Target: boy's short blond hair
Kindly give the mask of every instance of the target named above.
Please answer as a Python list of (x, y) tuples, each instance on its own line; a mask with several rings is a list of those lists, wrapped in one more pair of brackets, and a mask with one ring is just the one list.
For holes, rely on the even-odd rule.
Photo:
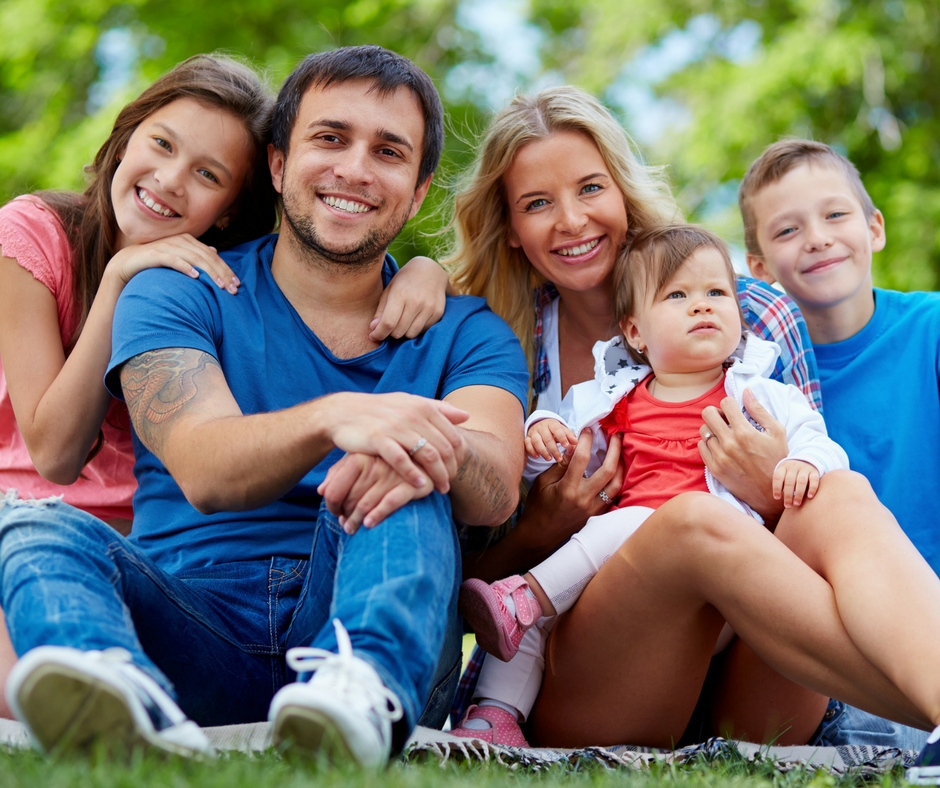
[(751, 200), (765, 187), (778, 181), (800, 164), (807, 164), (833, 167), (844, 175), (863, 208), (866, 219), (870, 219), (876, 209), (863, 184), (858, 170), (850, 160), (826, 144), (804, 139), (784, 139), (770, 145), (749, 167), (740, 186), (738, 201), (744, 225), (744, 236), (747, 253), (755, 255), (762, 254), (757, 238), (756, 220)]
[[(735, 273), (727, 246), (717, 235), (701, 227), (690, 225), (665, 225), (641, 231), (619, 256), (614, 268), (614, 314), (619, 323), (634, 316), (644, 300), (650, 294), (657, 295), (676, 274), (684, 263), (700, 248), (711, 248), (717, 251), (724, 261), (732, 291), (735, 287)], [(627, 352), (639, 363), (648, 364), (646, 355), (627, 345)], [(732, 292), (741, 315), (742, 325), (744, 320), (736, 294)]]

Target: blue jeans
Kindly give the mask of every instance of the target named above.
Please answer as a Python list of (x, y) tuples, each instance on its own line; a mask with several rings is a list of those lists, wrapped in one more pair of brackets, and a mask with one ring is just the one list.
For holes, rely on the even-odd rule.
[(142, 550), (93, 517), (59, 501), (0, 501), (0, 601), (18, 655), (41, 645), (63, 645), (85, 650), (123, 646), (136, 663), (174, 696), (188, 717), (205, 726), (265, 720), (272, 695), (295, 676), (285, 665), (284, 652), (295, 645), (337, 650), (331, 619), (340, 618), (350, 635), (356, 655), (369, 662), (402, 703), (406, 723), (395, 731), (396, 742), (409, 733), (420, 717), (424, 724), (442, 724), (452, 697), (460, 661), (456, 604), (459, 581), (459, 552), (448, 498), (434, 493), (397, 511), (377, 527), (348, 536), (323, 506), (311, 526), (312, 550), (309, 558), (274, 557), (265, 561), (230, 562), (170, 575), (154, 564)]
[(920, 751), (924, 746), (929, 733), (882, 718), (834, 699), (831, 699), (817, 734), (808, 744), (819, 746), (867, 745)]

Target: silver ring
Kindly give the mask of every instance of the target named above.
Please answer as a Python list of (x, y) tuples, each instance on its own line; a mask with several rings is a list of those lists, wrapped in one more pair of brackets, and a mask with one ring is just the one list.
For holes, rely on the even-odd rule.
[(410, 457), (412, 457), (425, 446), (428, 442), (426, 438), (421, 437), (408, 453)]
[(598, 494), (601, 499), (606, 505), (610, 505), (613, 503), (612, 500), (605, 490), (601, 489)]
[(710, 431), (706, 431), (705, 436), (704, 434), (703, 439), (706, 443), (713, 435)]

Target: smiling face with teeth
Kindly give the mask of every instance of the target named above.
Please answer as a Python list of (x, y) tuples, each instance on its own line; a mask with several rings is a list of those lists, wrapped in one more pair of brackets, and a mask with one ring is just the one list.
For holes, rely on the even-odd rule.
[(530, 263), (562, 292), (583, 292), (600, 288), (609, 289), (616, 258), (626, 239), (628, 220), (624, 199), (595, 143), (584, 133), (573, 131), (558, 131), (547, 137), (531, 142), (519, 150), (503, 178), (510, 217), (510, 245), (522, 249)]
[(416, 213), (429, 187), (430, 179), (417, 184), (425, 119), (418, 99), (408, 88), (400, 87), (388, 94), (375, 90), (371, 80), (350, 80), (325, 87), (313, 86), (303, 96), (291, 134), (288, 151), (270, 150), (269, 158), (275, 187), (283, 196), (284, 218), (280, 232), (312, 261), (349, 266), (369, 266), (381, 261), (388, 247), (408, 219)]
[(151, 242), (168, 236), (186, 233), (198, 238), (214, 225), (225, 221), (225, 213), (235, 201), (249, 169), (252, 149), (250, 139), (242, 121), (226, 111), (205, 106), (189, 98), (171, 102), (150, 115), (135, 130), (129, 140), (111, 184), (111, 196), (119, 233), (116, 248)]

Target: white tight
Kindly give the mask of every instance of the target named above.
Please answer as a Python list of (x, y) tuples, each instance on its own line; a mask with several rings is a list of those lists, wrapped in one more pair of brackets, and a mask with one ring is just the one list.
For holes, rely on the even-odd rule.
[[(627, 507), (590, 518), (582, 529), (550, 557), (530, 571), (554, 605), (558, 614), (571, 608), (587, 584), (602, 566), (654, 510), (646, 507)], [(479, 699), (494, 699), (515, 707), (525, 719), (531, 710), (540, 689), (544, 667), (544, 642), (555, 621), (554, 616), (543, 617), (523, 635), (517, 655), (508, 663), (487, 654), (474, 695)]]

